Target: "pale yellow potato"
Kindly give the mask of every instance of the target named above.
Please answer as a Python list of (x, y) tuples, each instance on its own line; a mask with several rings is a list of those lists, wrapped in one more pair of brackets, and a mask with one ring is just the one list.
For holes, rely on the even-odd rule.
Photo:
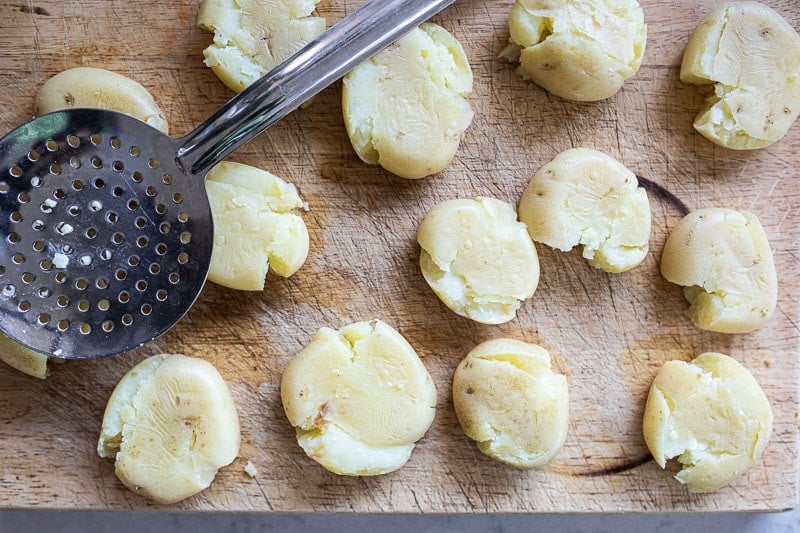
[(537, 252), (524, 224), (518, 221), (513, 207), (507, 203), (493, 198), (479, 197), (474, 199), (457, 199), (444, 202), (433, 207), (425, 216), (418, 229), (417, 240), (421, 247), (420, 266), (425, 280), (444, 304), (457, 314), (484, 324), (499, 324), (513, 320), (522, 302), (534, 294), (539, 282), (539, 264)]
[(680, 75), (682, 82), (714, 88), (693, 122), (695, 129), (712, 142), (728, 148), (741, 150), (764, 148), (784, 137), (800, 113), (800, 36), (790, 24), (768, 6), (754, 1), (722, 3), (702, 19), (692, 34), (684, 53)]
[(485, 454), (505, 464), (524, 469), (545, 466), (558, 452), (566, 440), (569, 417), (569, 402), (566, 376), (552, 372), (549, 352), (537, 345), (507, 338), (497, 338), (478, 345), (463, 359), (456, 369), (453, 380), (453, 398), (456, 415), (465, 434), (477, 442), (478, 448)]
[(258, 291), (264, 289), (267, 272), (271, 269), (277, 276), (288, 277), (295, 273), (305, 262), (309, 248), (309, 236), (304, 220), (294, 211), (304, 206), (295, 186), (264, 170), (235, 162), (221, 162), (207, 174), (206, 187), (214, 221), (214, 242), (208, 278), (212, 282), (240, 290)]
[(237, 411), (227, 385), (214, 367), (206, 361), (177, 354), (161, 354), (145, 359), (128, 372), (119, 382), (108, 401), (96, 450), (101, 457), (115, 459), (115, 471), (122, 483), (131, 490), (159, 503), (174, 503), (196, 494), (209, 486), (220, 468), (229, 464), (237, 457), (240, 443), (240, 429)]
[(38, 115), (71, 108), (90, 108), (103, 109), (120, 112), (134, 117), (165, 133), (169, 133), (169, 126), (164, 114), (149, 91), (139, 83), (118, 73), (99, 68), (77, 67), (63, 71), (46, 81), (37, 92), (35, 98), (35, 110)]
[(612, 273), (624, 272), (640, 264), (648, 254), (651, 223), (651, 210), (645, 189), (638, 187), (637, 176), (613, 158), (599, 151), (586, 148), (575, 148), (562, 152), (535, 174), (523, 194), (519, 206), (519, 217), (526, 225), (532, 239), (562, 251), (569, 251), (576, 246), (582, 246), (582, 254), (593, 267)]
[(19, 371), (37, 378), (44, 379), (49, 375), (49, 370), (47, 366), (48, 360), (48, 356), (29, 349), (4, 335), (0, 334), (0, 360)]
[(764, 230), (758, 218), (752, 213), (720, 208), (706, 208), (692, 212), (681, 220), (670, 233), (662, 251), (661, 272), (665, 279), (684, 287), (684, 294), (690, 305), (687, 313), (698, 328), (724, 333), (745, 333), (753, 331), (764, 325), (775, 310), (777, 302), (777, 278), (773, 255)]
[(281, 398), (287, 418), (296, 431), (297, 440), (307, 455), (332, 472), (342, 475), (380, 475), (399, 469), (408, 461), (417, 441), (425, 434), (434, 419), (436, 404), (436, 392), (432, 378), (414, 350), (402, 335), (384, 322), (376, 320), (351, 324), (337, 331), (323, 326), (312, 340), (288, 365), (281, 378)]
[(346, 129), (352, 145), (358, 156), (366, 163), (379, 165), (390, 172), (403, 178), (416, 179), (440, 172), (452, 162), (463, 134), (472, 121), (473, 113), (465, 97), (472, 91), (473, 75), (463, 48), (457, 39), (440, 26), (430, 23), (424, 23), (391, 46), (358, 66), (345, 76), (343, 82), (342, 105)]
[(595, 101), (609, 98), (618, 92), (626, 81), (637, 72), (642, 62), (646, 45), (647, 33), (643, 12), (637, 0), (516, 0), (509, 16), (510, 44), (501, 54), (508, 59), (521, 62), (518, 72), (523, 78), (530, 79), (552, 93), (563, 98), (580, 101)]
[(311, 16), (318, 0), (203, 0), (200, 4), (197, 21), (199, 27), (214, 33), (213, 43), (204, 50), (205, 64), (210, 67), (223, 83), (236, 92), (240, 92), (315, 38), (324, 32), (326, 23), (324, 18)]
[(683, 467), (675, 477), (692, 492), (711, 492), (728, 484), (759, 460), (769, 440), (772, 430), (773, 415), (768, 401), (762, 389), (748, 370), (735, 360), (723, 354), (708, 352), (701, 355), (689, 363), (676, 360), (665, 363), (655, 377), (648, 395), (643, 422), (643, 433), (647, 445), (657, 463), (664, 469), (667, 460), (677, 458)]

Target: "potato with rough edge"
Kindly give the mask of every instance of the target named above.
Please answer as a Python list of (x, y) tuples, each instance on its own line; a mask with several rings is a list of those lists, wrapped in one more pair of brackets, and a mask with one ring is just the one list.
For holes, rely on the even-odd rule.
[(674, 477), (692, 492), (711, 492), (728, 484), (759, 460), (770, 438), (772, 430), (773, 415), (767, 398), (756, 380), (744, 366), (728, 356), (719, 353), (707, 352), (688, 363), (676, 360), (665, 363), (658, 372), (649, 391), (643, 421), (643, 433), (647, 445), (657, 463), (664, 469), (668, 460), (676, 458), (683, 468)]
[(264, 289), (266, 276), (269, 269), (279, 276), (288, 277), (295, 273), (305, 262), (309, 249), (309, 235), (304, 221), (295, 211), (304, 206), (295, 186), (264, 170), (239, 163), (221, 162), (207, 174), (206, 187), (214, 221), (214, 242), (208, 278), (212, 282), (240, 290), (256, 291)]
[(772, 252), (764, 230), (758, 218), (752, 213), (720, 208), (705, 208), (693, 212), (684, 217), (673, 229), (666, 240), (661, 256), (661, 272), (665, 279), (684, 287), (684, 296), (691, 303), (687, 313), (698, 328), (723, 333), (748, 333), (763, 326), (777, 306), (777, 276)]
[(123, 75), (105, 69), (86, 67), (76, 67), (59, 73), (44, 83), (37, 92), (35, 98), (35, 110), (38, 115), (56, 111), (74, 108), (93, 108), (111, 110), (132, 116), (165, 133), (169, 133), (169, 127), (164, 114), (149, 91), (139, 83)]
[(436, 392), (432, 378), (414, 350), (402, 335), (384, 322), (377, 321), (353, 323), (337, 331), (325, 327), (319, 330), (311, 342), (288, 365), (281, 378), (281, 398), (287, 418), (295, 429), (298, 442), (307, 455), (332, 472), (342, 475), (380, 475), (399, 469), (408, 461), (417, 441), (424, 435), (433, 421), (436, 405)]
[(213, 43), (204, 50), (205, 64), (210, 67), (223, 83), (236, 92), (240, 92), (298, 50), (324, 32), (326, 23), (324, 18), (311, 16), (318, 0), (203, 0), (200, 5), (197, 21), (199, 27), (214, 33)]
[(237, 411), (227, 385), (215, 368), (208, 361), (176, 354), (162, 354), (147, 358), (129, 371), (120, 381), (112, 393), (106, 408), (97, 447), (98, 454), (105, 458), (115, 458), (115, 473), (127, 488), (159, 503), (174, 503), (196, 494), (209, 486), (220, 468), (231, 463), (239, 453), (240, 429)]
[(680, 77), (683, 82), (713, 88), (694, 121), (694, 128), (712, 142), (727, 148), (740, 150), (764, 148), (784, 137), (800, 113), (800, 35), (781, 15), (766, 5), (752, 1), (722, 3), (702, 19), (692, 34), (683, 56)]
[(493, 198), (479, 197), (474, 199), (457, 199), (444, 202), (433, 207), (424, 217), (418, 229), (417, 240), (421, 247), (420, 264), (423, 277), (442, 302), (455, 313), (481, 323), (498, 324), (512, 320), (522, 302), (534, 295), (539, 279), (539, 262), (537, 252), (524, 224), (518, 221), (516, 213), (510, 204)]
[(469, 352), (456, 369), (453, 380), (453, 398), (456, 415), (466, 435), (477, 442), (478, 448), (485, 454), (508, 465), (526, 469), (544, 466), (557, 454), (566, 440), (569, 415), (569, 405), (567, 380), (563, 375), (553, 372), (549, 353), (538, 345), (507, 338), (499, 338), (482, 343)]
[(519, 206), (520, 220), (525, 223), (532, 239), (562, 251), (569, 251), (576, 246), (582, 246), (582, 253), (591, 266), (612, 273), (624, 272), (640, 264), (648, 254), (651, 223), (651, 210), (645, 189), (639, 187), (636, 175), (613, 158), (599, 151), (586, 148), (574, 148), (561, 153), (534, 175), (522, 196)]
[(473, 113), (465, 97), (472, 91), (473, 75), (463, 48), (456, 38), (438, 25), (426, 22), (388, 48), (358, 66), (345, 76), (343, 82), (342, 105), (345, 124), (350, 141), (358, 156), (366, 163), (379, 165), (390, 172), (403, 178), (416, 179), (440, 172), (452, 162), (463, 134), (472, 121)]
[(637, 0), (516, 0), (509, 16), (510, 44), (500, 55), (521, 64), (517, 72), (524, 78), (530, 79), (550, 92), (563, 98), (580, 101), (595, 101), (609, 98), (618, 92), (626, 81), (638, 71), (643, 59), (647, 36), (647, 30), (642, 9)]
[(48, 360), (48, 356), (29, 349), (16, 342), (4, 335), (0, 334), (0, 360), (15, 369), (19, 371), (37, 378), (44, 379), (49, 375), (49, 370), (47, 366)]

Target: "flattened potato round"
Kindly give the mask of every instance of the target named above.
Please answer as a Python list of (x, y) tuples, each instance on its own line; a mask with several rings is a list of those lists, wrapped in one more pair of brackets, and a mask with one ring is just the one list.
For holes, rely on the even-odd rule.
[(536, 345), (506, 338), (498, 338), (483, 343), (474, 348), (457, 367), (453, 381), (453, 398), (456, 414), (465, 434), (475, 441), (482, 452), (499, 461), (518, 468), (531, 468), (544, 466), (558, 453), (566, 439), (569, 415), (567, 382), (565, 376), (552, 372), (549, 352)]
[(401, 334), (382, 321), (353, 323), (337, 331), (327, 328), (321, 328), (310, 344), (291, 361), (281, 377), (281, 398), (288, 420), (296, 430), (297, 440), (307, 455), (332, 472), (342, 475), (380, 475), (399, 469), (408, 461), (416, 443), (430, 427), (435, 414), (436, 392), (432, 378), (414, 350)]
[(212, 168), (207, 174), (206, 187), (214, 221), (214, 243), (208, 278), (212, 282), (240, 290), (260, 291), (264, 289), (266, 276), (269, 269), (279, 276), (288, 277), (295, 273), (305, 262), (309, 249), (309, 237), (307, 228), (303, 220), (295, 211), (304, 205), (295, 186), (264, 170), (244, 164), (224, 161)]
[(626, 271), (640, 264), (648, 254), (651, 223), (651, 213), (648, 198), (644, 189), (639, 187), (635, 174), (611, 157), (599, 151), (586, 148), (574, 148), (561, 153), (537, 172), (524, 192), (519, 205), (520, 220), (525, 223), (533, 240), (563, 251), (568, 251), (579, 245), (583, 247), (583, 255), (593, 267), (614, 273)]
[(121, 379), (109, 399), (103, 419), (97, 450), (100, 457), (115, 458), (115, 473), (127, 488), (160, 503), (174, 503), (196, 494), (209, 486), (220, 468), (231, 463), (239, 453), (240, 429), (237, 411), (227, 385), (215, 368), (208, 361), (177, 354), (162, 354), (147, 358), (132, 369)]
[(715, 88), (694, 120), (694, 128), (712, 142), (727, 148), (743, 150), (763, 148), (783, 138), (800, 113), (800, 36), (790, 24), (768, 6), (755, 1), (728, 2), (718, 6), (702, 19), (692, 34), (684, 53), (680, 75), (682, 82)]
[(0, 334), (0, 360), (19, 371), (29, 375), (40, 379), (44, 379), (48, 376), (49, 372), (47, 365), (48, 361), (48, 356), (29, 349), (4, 335)]
[(458, 148), (462, 135), (471, 123), (473, 113), (465, 98), (472, 90), (472, 72), (461, 44), (441, 26), (426, 22), (396, 43), (355, 68), (343, 80), (342, 105), (345, 124), (352, 146), (364, 162), (378, 165), (398, 176), (410, 179), (421, 178), (441, 171), (451, 163)]
[(429, 285), (444, 304), (457, 314), (481, 323), (498, 324), (512, 320), (522, 302), (534, 295), (539, 279), (539, 264), (537, 252), (523, 223), (519, 222), (512, 205), (492, 198), (480, 197), (475, 199), (460, 199), (447, 201), (435, 206), (426, 214), (419, 227), (417, 238), (421, 247), (420, 262), (422, 274)]
[(235, 91), (240, 92), (309, 42), (324, 32), (326, 23), (324, 18), (311, 16), (318, 0), (203, 0), (200, 4), (197, 21), (198, 27), (214, 32), (213, 43), (204, 50), (205, 62), (226, 86)]
[(637, 0), (516, 0), (509, 17), (510, 44), (502, 54), (509, 59), (520, 62), (519, 75), (529, 78), (553, 94), (570, 100), (595, 101), (609, 98), (618, 92), (625, 82), (637, 72), (643, 59), (647, 35), (643, 12)]
[(149, 91), (139, 83), (123, 75), (105, 69), (86, 67), (77, 67), (63, 71), (51, 78), (40, 87), (35, 96), (35, 108), (37, 115), (72, 108), (94, 108), (115, 111), (134, 117), (165, 133), (169, 133), (169, 127), (164, 114)]
[(657, 463), (664, 469), (667, 460), (677, 458), (683, 468), (675, 477), (692, 492), (710, 492), (728, 484), (760, 459), (771, 435), (773, 416), (769, 403), (762, 389), (748, 370), (735, 360), (723, 354), (710, 352), (701, 355), (689, 363), (675, 360), (665, 363), (656, 376), (650, 389), (644, 413), (643, 434), (648, 447)]
[(665, 279), (684, 287), (684, 295), (690, 303), (688, 313), (695, 325), (702, 329), (725, 333), (745, 333), (753, 331), (764, 325), (775, 309), (777, 302), (777, 276), (772, 252), (762, 225), (755, 214), (720, 208), (705, 208), (690, 213), (673, 228), (663, 248), (661, 260), (661, 272)]

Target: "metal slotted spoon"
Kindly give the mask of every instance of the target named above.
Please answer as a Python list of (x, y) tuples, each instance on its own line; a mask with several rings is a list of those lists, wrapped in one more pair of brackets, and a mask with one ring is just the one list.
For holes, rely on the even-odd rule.
[(79, 109), (46, 114), (11, 131), (0, 143), (0, 329), (11, 338), (36, 351), (63, 359), (91, 359), (122, 353), (154, 339), (175, 325), (194, 303), (206, 281), (213, 244), (213, 222), (203, 179), (207, 170), (359, 64), (452, 3), (454, 0), (371, 0), (237, 96), (183, 139), (174, 139), (133, 118), (111, 111)]

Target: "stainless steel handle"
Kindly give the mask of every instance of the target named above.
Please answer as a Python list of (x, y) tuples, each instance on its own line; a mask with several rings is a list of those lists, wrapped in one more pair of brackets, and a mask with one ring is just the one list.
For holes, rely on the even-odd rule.
[(178, 142), (177, 161), (184, 170), (193, 174), (203, 174), (238, 148), (281, 119), (352, 69), (455, 1), (453, 0), (370, 0), (268, 73), (227, 103), (215, 114)]

